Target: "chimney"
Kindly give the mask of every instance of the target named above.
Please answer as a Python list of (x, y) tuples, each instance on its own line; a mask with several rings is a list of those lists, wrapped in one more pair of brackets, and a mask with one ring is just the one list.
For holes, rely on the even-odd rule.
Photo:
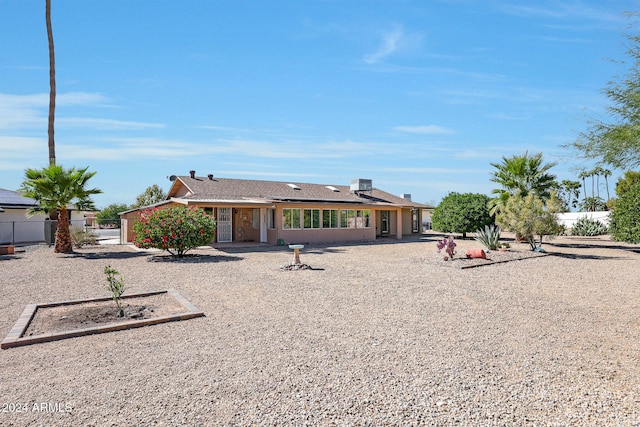
[(408, 201), (411, 201), (411, 196), (412, 198), (411, 194), (402, 194), (402, 198)]
[(209, 180), (213, 180), (214, 176), (213, 174), (208, 174), (208, 178)]
[(189, 171), (190, 175), (190, 176), (192, 179), (195, 178), (195, 172), (197, 171), (193, 170), (191, 170)]

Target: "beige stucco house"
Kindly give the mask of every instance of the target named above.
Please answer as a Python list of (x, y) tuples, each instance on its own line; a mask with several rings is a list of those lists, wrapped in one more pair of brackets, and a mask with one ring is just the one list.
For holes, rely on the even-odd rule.
[(429, 206), (411, 201), (409, 195), (399, 197), (373, 187), (371, 180), (361, 179), (353, 180), (350, 185), (333, 185), (220, 178), (209, 175), (205, 177), (196, 176), (195, 171), (190, 171), (190, 176), (171, 176), (173, 183), (168, 192), (166, 201), (121, 213), (122, 225), (122, 240), (129, 243), (133, 237), (133, 224), (139, 212), (150, 207), (165, 207), (179, 204), (201, 208), (215, 217), (217, 226), (215, 243), (238, 242), (259, 242), (275, 244), (293, 243), (373, 241), (383, 237), (394, 237), (401, 240), (403, 236), (421, 233), (422, 211)]

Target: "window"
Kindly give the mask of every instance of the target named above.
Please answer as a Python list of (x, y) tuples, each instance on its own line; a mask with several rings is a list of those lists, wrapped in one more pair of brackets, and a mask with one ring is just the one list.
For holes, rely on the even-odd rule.
[(276, 210), (274, 209), (269, 209), (267, 210), (267, 214), (268, 228), (271, 229), (275, 229), (275, 214)]
[(356, 213), (356, 227), (359, 228), (369, 228), (371, 227), (370, 222), (370, 210), (366, 209), (368, 210), (357, 210)]
[(340, 210), (340, 228), (355, 228), (355, 211), (353, 210)]
[(252, 211), (252, 224), (254, 229), (260, 229), (260, 209), (254, 208)]
[(320, 228), (320, 209), (304, 209), (304, 229), (316, 229)]
[(283, 211), (283, 230), (297, 229), (301, 229), (301, 217), (300, 213), (301, 209), (294, 209), (285, 208)]
[(207, 215), (212, 216), (213, 214), (213, 208), (211, 207), (205, 207), (204, 209), (204, 213)]
[(334, 209), (330, 209), (332, 210), (323, 210), (323, 222), (322, 227), (327, 229), (334, 228), (338, 228), (338, 210)]

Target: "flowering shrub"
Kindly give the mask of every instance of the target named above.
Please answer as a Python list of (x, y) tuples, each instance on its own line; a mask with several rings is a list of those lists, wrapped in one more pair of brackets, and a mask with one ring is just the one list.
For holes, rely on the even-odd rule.
[(177, 206), (166, 208), (157, 208), (141, 211), (133, 226), (135, 236), (132, 241), (137, 247), (162, 249), (168, 251), (172, 256), (183, 257), (188, 250), (210, 243), (214, 239), (216, 224), (213, 218), (205, 214), (203, 210), (192, 207)]
[(443, 248), (447, 254), (444, 258), (445, 262), (452, 258), (455, 253), (456, 242), (455, 244), (453, 236), (449, 236), (449, 237), (437, 242), (437, 248), (438, 248), (437, 252), (440, 253)]

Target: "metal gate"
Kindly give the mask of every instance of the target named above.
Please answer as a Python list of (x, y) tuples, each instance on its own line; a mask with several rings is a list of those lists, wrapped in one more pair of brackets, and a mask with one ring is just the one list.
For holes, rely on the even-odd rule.
[(217, 241), (222, 243), (223, 242), (232, 242), (232, 208), (217, 208)]

